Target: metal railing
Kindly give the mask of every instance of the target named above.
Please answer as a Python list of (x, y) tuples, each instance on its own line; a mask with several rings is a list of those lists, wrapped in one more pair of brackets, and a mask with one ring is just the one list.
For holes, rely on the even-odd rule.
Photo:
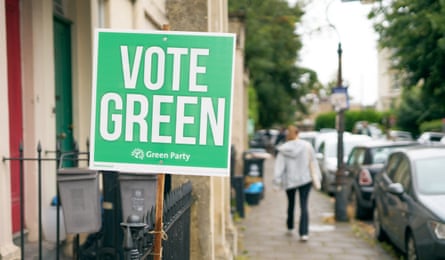
[[(109, 226), (103, 223), (99, 232), (89, 235), (84, 243), (80, 246), (79, 235), (75, 235), (73, 251), (74, 259), (152, 259), (154, 232), (154, 221), (155, 209), (150, 210), (143, 219), (134, 218), (123, 221), (121, 212), (115, 213), (121, 210), (120, 195), (115, 195), (114, 200), (116, 206)], [(189, 259), (190, 251), (190, 209), (193, 201), (192, 196), (192, 184), (188, 182), (169, 192), (165, 197), (164, 207), (163, 248), (163, 259)], [(43, 255), (42, 218), (42, 163), (48, 161), (55, 162), (58, 168), (63, 167), (64, 161), (72, 161), (71, 167), (77, 167), (80, 161), (89, 161), (89, 153), (79, 151), (76, 143), (74, 151), (61, 151), (59, 142), (55, 151), (45, 151), (45, 154), (55, 154), (53, 158), (42, 157), (42, 149), (39, 141), (37, 148), (37, 158), (25, 158), (23, 146), (19, 145), (19, 157), (3, 158), (3, 161), (20, 161), (20, 237), (21, 259), (26, 259), (25, 251), (24, 192), (24, 180), (25, 173), (24, 162), (31, 161), (37, 162), (38, 196), (38, 259), (42, 259)], [(56, 259), (60, 258), (61, 245), (60, 236), (60, 220), (59, 209), (60, 205), (58, 185), (55, 183), (57, 191), (56, 215)], [(119, 193), (118, 188), (112, 187), (111, 193)], [(118, 173), (112, 173), (106, 176), (113, 178)], [(115, 186), (119, 185), (115, 182), (108, 182)], [(102, 215), (103, 219), (111, 216)], [(89, 141), (86, 146), (89, 147)]]
[[(192, 195), (192, 185), (190, 181), (171, 191), (165, 199), (163, 216), (164, 222), (163, 228), (162, 255), (162, 259), (180, 259), (188, 260), (190, 255), (190, 226), (191, 216), (190, 211), (193, 200)], [(147, 215), (142, 219), (135, 215), (130, 215), (126, 222), (121, 223), (124, 233), (123, 247), (124, 249), (124, 259), (153, 259), (153, 247), (155, 220), (155, 210), (154, 208), (149, 211)]]
[[(39, 141), (36, 148), (37, 154), (37, 158), (30, 158), (24, 157), (24, 151), (22, 143), (19, 146), (19, 156), (17, 157), (3, 158), (3, 161), (19, 161), (19, 170), (20, 174), (19, 178), (20, 194), (20, 237), (21, 259), (25, 259), (25, 250), (24, 233), (25, 229), (24, 222), (24, 174), (24, 161), (33, 161), (37, 162), (38, 194), (38, 243), (39, 259), (42, 259), (43, 252), (42, 245), (43, 238), (42, 237), (42, 226), (43, 228), (42, 219), (42, 163), (47, 161), (54, 162), (58, 165), (60, 164), (60, 159), (64, 157), (64, 152), (60, 149), (61, 145), (60, 142), (57, 142), (56, 151), (45, 151), (45, 154), (54, 153), (56, 156), (52, 158), (42, 157), (42, 149)], [(57, 239), (56, 243), (60, 246), (60, 228), (59, 203), (57, 203), (57, 223), (56, 227)], [(77, 164), (79, 160), (78, 155), (83, 154), (89, 154), (87, 153), (80, 153), (78, 150), (78, 146), (76, 142), (74, 142), (74, 151), (67, 152), (76, 156), (75, 159), (67, 159), (72, 160)], [(57, 260), (60, 254), (59, 250), (59, 246), (57, 246), (56, 250)], [(87, 146), (90, 144), (87, 140)]]

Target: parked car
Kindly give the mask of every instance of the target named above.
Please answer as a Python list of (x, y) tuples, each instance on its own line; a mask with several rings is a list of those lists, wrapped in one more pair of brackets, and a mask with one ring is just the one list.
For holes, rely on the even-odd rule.
[(352, 209), (352, 212), (357, 219), (366, 219), (372, 217), (373, 205), (372, 195), (374, 188), (374, 176), (381, 171), (388, 157), (391, 152), (402, 147), (417, 145), (419, 144), (414, 141), (402, 141), (374, 140), (355, 146), (352, 150), (345, 165), (346, 170), (345, 174), (348, 176), (349, 182), (349, 203)]
[(260, 148), (265, 149), (270, 152), (273, 147), (275, 143), (275, 141), (279, 133), (279, 130), (275, 129), (260, 129), (262, 130), (257, 130), (252, 138), (249, 142), (249, 147), (252, 148)]
[(420, 143), (439, 143), (441, 140), (445, 135), (445, 133), (441, 132), (425, 132), (421, 134), (417, 140)]
[(299, 133), (299, 138), (307, 141), (312, 144), (315, 150), (315, 142), (316, 138), (319, 134), (319, 132), (317, 131), (302, 131), (300, 132)]
[(367, 134), (373, 138), (376, 139), (380, 139), (383, 137), (383, 133), (381, 129), (379, 127), (377, 123), (369, 123), (366, 121), (357, 121), (354, 125), (353, 130), (352, 132), (356, 134), (364, 134), (363, 129), (366, 128), (367, 128), (369, 132)]
[(395, 141), (410, 141), (414, 140), (411, 133), (406, 131), (394, 130), (389, 130), (388, 134), (387, 139)]
[[(326, 140), (329, 139), (337, 139), (338, 137), (337, 131), (324, 130), (323, 133), (320, 129), (320, 131), (316, 136), (314, 142), (314, 149), (317, 151), (319, 148), (321, 143)], [(346, 135), (350, 135), (351, 133), (345, 131), (343, 135), (346, 136)]]
[[(335, 186), (337, 167), (337, 149), (338, 151), (337, 142), (337, 134), (334, 135), (331, 135), (327, 138), (323, 139), (320, 144), (317, 151), (317, 159), (319, 163), (323, 178), (322, 179), (322, 190), (332, 195), (335, 191), (336, 185)], [(343, 137), (343, 146), (344, 162), (347, 158), (348, 153), (349, 154), (353, 147), (362, 143), (372, 140), (372, 138), (366, 135), (345, 134)]]
[(403, 149), (392, 153), (389, 157), (382, 172), (376, 175), (374, 198), (375, 198), (374, 221), (376, 239), (382, 240), (387, 238), (406, 255), (408, 259), (445, 259), (445, 146), (422, 146)]

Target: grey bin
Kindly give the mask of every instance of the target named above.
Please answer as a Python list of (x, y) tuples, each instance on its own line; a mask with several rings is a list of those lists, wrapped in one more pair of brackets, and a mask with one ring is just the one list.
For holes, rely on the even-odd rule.
[(60, 197), (63, 209), (66, 232), (70, 234), (90, 233), (98, 232), (101, 227), (101, 214), (100, 195), (98, 177), (98, 173), (89, 169), (73, 168), (63, 168), (58, 169), (57, 180), (59, 188)]
[(122, 204), (123, 218), (123, 222), (127, 221), (129, 215), (137, 215), (141, 217), (146, 217), (147, 213), (156, 203), (157, 181), (157, 175), (136, 173), (129, 173), (119, 172), (119, 178)]

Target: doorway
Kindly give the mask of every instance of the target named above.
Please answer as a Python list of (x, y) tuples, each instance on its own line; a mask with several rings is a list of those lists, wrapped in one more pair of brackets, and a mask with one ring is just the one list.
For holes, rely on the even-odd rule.
[[(22, 94), (21, 74), (20, 23), (20, 5), (19, 0), (6, 0), (5, 4), (6, 24), (7, 55), (8, 83), (9, 139), (10, 157), (19, 157), (19, 146), (23, 139)], [(10, 162), (11, 184), (11, 201), (12, 223), (12, 232), (16, 233), (20, 231), (21, 224), (20, 215), (20, 163), (17, 159)]]
[[(55, 101), (56, 106), (55, 110), (56, 114), (56, 128), (57, 140), (60, 144), (60, 149), (62, 153), (74, 151), (74, 141), (73, 132), (74, 128), (72, 118), (72, 75), (71, 42), (71, 22), (66, 19), (56, 16), (54, 18), (54, 41), (55, 63)], [(74, 162), (69, 160), (65, 160), (61, 163), (63, 167), (69, 167), (74, 165)]]

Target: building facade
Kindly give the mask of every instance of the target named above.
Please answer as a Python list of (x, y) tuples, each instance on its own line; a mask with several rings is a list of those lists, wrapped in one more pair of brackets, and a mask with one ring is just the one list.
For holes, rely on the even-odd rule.
[(390, 55), (390, 51), (387, 49), (381, 49), (378, 53), (378, 94), (377, 109), (381, 111), (385, 111), (396, 107), (400, 99), (401, 91), (401, 86), (399, 78), (401, 72), (397, 72), (391, 69), (390, 62), (391, 62)]

